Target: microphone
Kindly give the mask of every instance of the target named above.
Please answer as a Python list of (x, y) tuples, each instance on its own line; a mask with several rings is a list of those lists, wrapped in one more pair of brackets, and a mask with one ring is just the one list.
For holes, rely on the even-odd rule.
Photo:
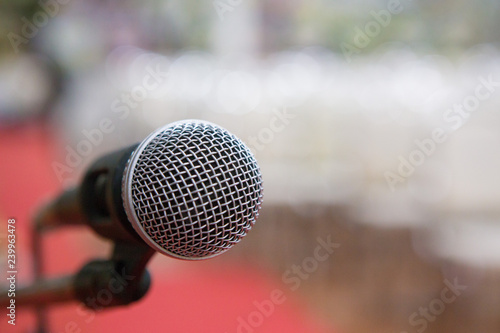
[[(35, 306), (40, 324), (45, 322), (44, 306), (77, 299), (92, 310), (129, 304), (143, 298), (150, 286), (150, 275), (146, 268), (147, 262), (155, 252), (179, 259), (190, 260), (208, 259), (224, 253), (241, 240), (253, 226), (259, 215), (263, 199), (262, 175), (254, 156), (244, 143), (226, 130), (214, 124), (198, 120), (186, 120), (173, 123), (157, 130), (140, 143), (102, 157), (89, 167), (79, 187), (68, 190), (40, 210), (35, 218), (35, 231), (33, 235), (33, 248), (35, 281), (33, 285), (17, 288), (15, 301), (17, 306)], [(100, 235), (113, 241), (114, 246), (110, 258), (90, 261), (73, 275), (51, 280), (42, 279), (42, 260), (41, 232), (55, 227), (72, 224), (89, 226)], [(6, 290), (0, 292), (0, 306), (8, 306), (11, 301)], [(104, 294), (109, 295), (109, 300), (102, 298)]]
[(140, 143), (105, 156), (97, 160), (87, 171), (80, 186), (67, 191), (40, 211), (36, 220), (37, 231), (68, 224), (86, 224), (102, 236), (120, 243), (148, 245), (152, 249), (164, 255), (185, 260), (196, 260), (212, 258), (225, 252), (241, 240), (254, 225), (259, 215), (263, 199), (262, 175), (256, 160), (250, 150), (240, 139), (217, 125), (202, 120), (184, 120), (167, 125), (154, 132)]

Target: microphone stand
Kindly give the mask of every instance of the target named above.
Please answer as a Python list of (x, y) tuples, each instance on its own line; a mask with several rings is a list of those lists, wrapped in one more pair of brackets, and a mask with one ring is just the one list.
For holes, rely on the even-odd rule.
[[(132, 152), (138, 145), (134, 145), (98, 159), (86, 173), (80, 187), (68, 189), (54, 200), (41, 207), (34, 219), (32, 238), (33, 271), (34, 281), (31, 285), (18, 288), (14, 299), (16, 307), (29, 306), (35, 308), (38, 325), (38, 333), (47, 333), (46, 307), (51, 304), (76, 300), (91, 308), (97, 309), (128, 304), (142, 298), (150, 286), (150, 276), (146, 269), (146, 264), (155, 252), (140, 239), (130, 235), (131, 227), (124, 226), (121, 222), (127, 219), (125, 212), (113, 207), (122, 207), (121, 188), (123, 171)], [(88, 225), (100, 235), (114, 241), (113, 251), (109, 259), (92, 261), (83, 266), (76, 274), (51, 280), (43, 279), (44, 275), (42, 233), (59, 227), (70, 225)], [(0, 306), (10, 305), (10, 299), (4, 290), (0, 290)]]
[[(33, 274), (35, 283), (41, 280), (43, 275), (44, 268), (43, 267), (43, 257), (42, 252), (43, 250), (41, 233), (39, 229), (35, 223), (35, 228), (33, 228), (32, 233), (31, 244), (33, 263)], [(38, 325), (37, 333), (48, 333), (47, 314), (45, 308), (41, 306), (37, 306), (35, 311), (36, 321)], [(42, 290), (47, 288), (50, 286), (42, 286)], [(58, 284), (65, 284), (65, 282), (58, 282)], [(22, 294), (20, 295), (17, 296), (22, 298)], [(29, 296), (29, 289), (27, 293)], [(39, 301), (35, 303), (40, 304)], [(48, 294), (46, 297), (48, 298)]]
[[(147, 263), (155, 251), (145, 244), (119, 241), (114, 242), (113, 250), (109, 259), (91, 261), (85, 265), (74, 275), (47, 280), (42, 278), (43, 268), (41, 252), (41, 239), (40, 230), (36, 229), (33, 233), (32, 244), (34, 259), (34, 271), (35, 281), (30, 285), (16, 289), (15, 303), (16, 307), (34, 307), (37, 315), (39, 333), (47, 333), (46, 306), (58, 303), (73, 301), (80, 301), (87, 307), (95, 310), (132, 303), (142, 298), (148, 290), (150, 285), (150, 275), (146, 268)], [(6, 306), (10, 305), (10, 299), (7, 295), (7, 289), (0, 291), (0, 306)]]

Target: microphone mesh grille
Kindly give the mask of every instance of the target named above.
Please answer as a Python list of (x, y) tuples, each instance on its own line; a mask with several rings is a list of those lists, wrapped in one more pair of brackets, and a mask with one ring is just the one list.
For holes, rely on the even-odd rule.
[(205, 122), (192, 120), (172, 124), (155, 133), (140, 146), (129, 162), (128, 171), (129, 183), (124, 192), (128, 196), (127, 213), (134, 227), (145, 241), (164, 254), (183, 259), (200, 259), (212, 257), (224, 252), (241, 240), (253, 226), (258, 216), (263, 198), (262, 178), (259, 167), (252, 153), (238, 138), (219, 126)]

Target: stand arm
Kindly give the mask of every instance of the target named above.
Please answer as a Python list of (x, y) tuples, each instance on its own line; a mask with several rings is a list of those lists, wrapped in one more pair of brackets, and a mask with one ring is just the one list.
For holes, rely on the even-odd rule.
[[(29, 286), (17, 289), (15, 293), (15, 306), (30, 306), (37, 307), (49, 304), (70, 301), (75, 299), (74, 281), (74, 277), (64, 277), (59, 279), (49, 280), (44, 280), (36, 282)], [(0, 306), (2, 307), (10, 305), (10, 299), (7, 295), (9, 290), (2, 290), (0, 296)]]
[[(76, 275), (52, 280), (40, 280), (29, 286), (18, 288), (15, 293), (15, 306), (31, 306), (40, 308), (47, 305), (75, 300), (80, 301), (90, 308), (97, 309), (128, 304), (138, 300), (144, 296), (150, 287), (150, 275), (144, 267), (155, 251), (144, 245), (117, 244), (111, 260), (97, 260), (87, 263)], [(7, 306), (11, 303), (8, 294), (8, 289), (0, 291), (0, 306)]]

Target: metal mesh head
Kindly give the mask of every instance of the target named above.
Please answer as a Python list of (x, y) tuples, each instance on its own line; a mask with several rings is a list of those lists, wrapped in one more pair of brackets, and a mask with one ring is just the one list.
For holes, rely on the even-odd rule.
[(125, 170), (123, 189), (124, 204), (128, 217), (134, 228), (148, 244), (163, 254), (183, 259), (205, 259), (221, 254), (241, 240), (253, 226), (258, 216), (263, 197), (262, 177), (257, 163), (252, 153), (238, 138), (219, 126), (206, 122), (194, 120), (172, 123), (152, 134), (140, 144), (133, 154)]

